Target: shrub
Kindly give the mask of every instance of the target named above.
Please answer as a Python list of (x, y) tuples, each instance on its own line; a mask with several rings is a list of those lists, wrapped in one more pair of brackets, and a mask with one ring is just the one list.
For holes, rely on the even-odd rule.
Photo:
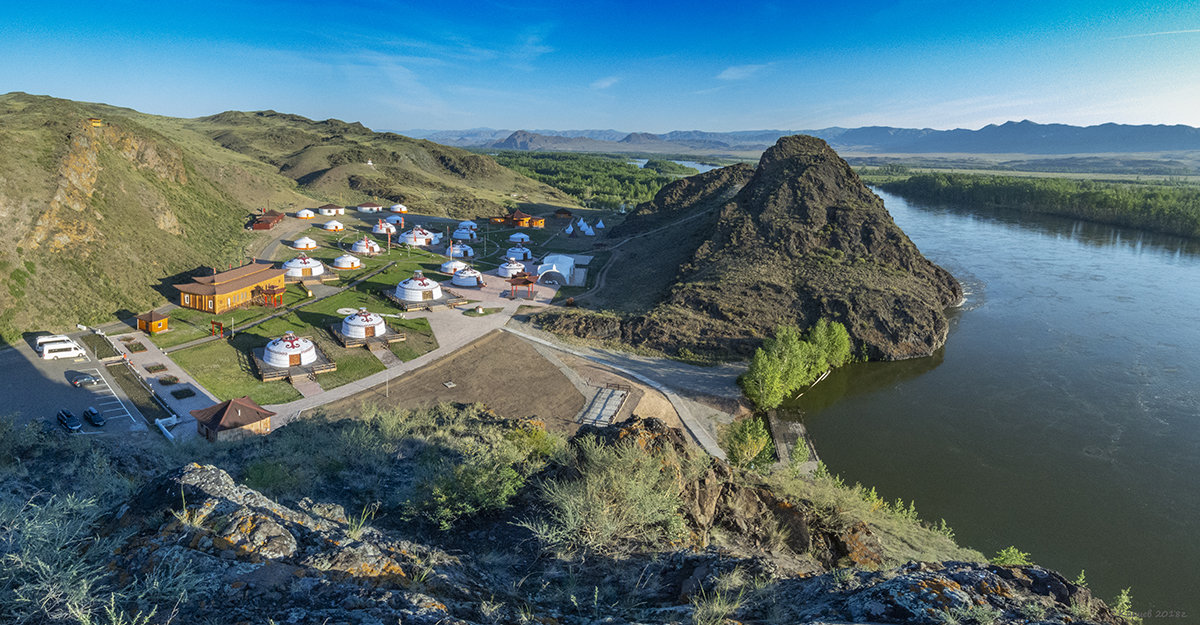
[(167, 370), (167, 368), (165, 365), (158, 363), (153, 363), (144, 366), (144, 368), (147, 372), (152, 374), (161, 372)]
[(1019, 550), (1014, 546), (1009, 546), (999, 551), (991, 560), (992, 564), (1009, 566), (1014, 565), (1021, 565), (1025, 566), (1034, 564), (1029, 559), (1030, 554)]
[(777, 407), (792, 393), (802, 387), (814, 383), (826, 370), (847, 364), (851, 359), (851, 347), (848, 333), (842, 324), (821, 319), (803, 336), (795, 326), (781, 326), (776, 329), (774, 338), (765, 340), (763, 346), (757, 349), (746, 373), (739, 377), (739, 381), (746, 395), (762, 410), (769, 410)]
[(764, 419), (756, 415), (733, 423), (729, 428), (725, 443), (726, 450), (730, 463), (739, 468), (748, 468), (760, 471), (767, 469), (772, 465), (775, 459), (774, 447)]
[(184, 399), (190, 397), (195, 396), (195, 391), (189, 388), (172, 390), (170, 394), (177, 399)]
[(179, 380), (176, 376), (172, 375), (165, 375), (158, 378), (159, 383), (164, 386), (178, 384)]
[(143, 352), (147, 350), (146, 346), (140, 342), (136, 341), (128, 342), (127, 341), (126, 346), (129, 351), (133, 353), (138, 353)]

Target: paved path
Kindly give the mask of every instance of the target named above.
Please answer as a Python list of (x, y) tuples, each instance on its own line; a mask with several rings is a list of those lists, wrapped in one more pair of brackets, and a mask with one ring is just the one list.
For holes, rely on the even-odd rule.
[[(210, 393), (166, 354), (156, 346), (142, 332), (135, 332), (136, 341), (146, 347), (145, 351), (131, 352), (126, 344), (119, 340), (119, 336), (111, 337), (118, 352), (125, 354), (139, 376), (148, 381), (153, 392), (169, 406), (180, 418), (180, 422), (169, 431), (179, 440), (186, 440), (196, 435), (195, 421), (190, 414), (191, 410), (206, 408), (221, 401)], [(182, 399), (175, 398), (170, 391), (189, 388), (195, 392), (194, 396)], [(157, 379), (165, 375), (173, 375), (180, 381), (176, 384), (163, 386)], [(152, 374), (147, 372), (145, 367), (152, 364), (160, 364), (167, 367), (164, 371)]]
[(368, 348), (371, 353), (386, 367), (391, 367), (403, 362), (388, 348), (387, 344), (372, 343)]
[(324, 390), (320, 385), (318, 381), (306, 375), (300, 376), (290, 376), (289, 380), (293, 387), (304, 397), (311, 397), (322, 393)]

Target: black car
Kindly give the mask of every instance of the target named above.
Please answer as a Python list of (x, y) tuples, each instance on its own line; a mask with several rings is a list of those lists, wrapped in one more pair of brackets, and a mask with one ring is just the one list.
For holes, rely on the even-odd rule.
[(97, 409), (93, 407), (88, 407), (83, 413), (83, 418), (94, 426), (99, 427), (103, 426), (107, 421), (102, 417)]
[(82, 428), (82, 421), (67, 409), (62, 409), (57, 414), (57, 419), (61, 426), (67, 431), (72, 433), (79, 432)]
[(90, 374), (83, 374), (72, 379), (71, 383), (76, 387), (91, 386), (102, 384), (103, 380), (98, 376)]

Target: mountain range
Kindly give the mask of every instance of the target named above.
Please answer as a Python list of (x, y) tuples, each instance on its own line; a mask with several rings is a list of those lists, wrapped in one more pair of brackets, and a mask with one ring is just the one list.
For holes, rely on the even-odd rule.
[(842, 152), (927, 154), (934, 153), (1000, 154), (1081, 154), (1200, 151), (1200, 129), (1184, 125), (1133, 125), (1109, 123), (1091, 126), (1077, 126), (1062, 124), (1042, 124), (1024, 120), (987, 125), (976, 130), (964, 129), (942, 130), (872, 126), (853, 128), (834, 127), (802, 130), (756, 130), (727, 132), (675, 131), (660, 134), (609, 130), (499, 130), (487, 128), (443, 131), (418, 130), (400, 131), (405, 135), (459, 147), (523, 150), (657, 153), (680, 153), (740, 157), (761, 153), (783, 136), (805, 134), (823, 139), (832, 147)]

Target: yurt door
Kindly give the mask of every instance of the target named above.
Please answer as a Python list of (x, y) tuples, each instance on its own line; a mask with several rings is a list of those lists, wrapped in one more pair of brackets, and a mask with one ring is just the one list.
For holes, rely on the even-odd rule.
[(427, 291), (422, 291), (422, 299), (425, 300), (432, 300), (433, 298), (433, 292), (429, 290), (425, 290)]
[(303, 268), (302, 271), (302, 275), (307, 277), (312, 275), (312, 269), (310, 268)]
[(299, 366), (301, 363), (301, 358), (300, 354), (289, 354), (289, 366)]
[(365, 337), (375, 337), (375, 326), (365, 326)]

